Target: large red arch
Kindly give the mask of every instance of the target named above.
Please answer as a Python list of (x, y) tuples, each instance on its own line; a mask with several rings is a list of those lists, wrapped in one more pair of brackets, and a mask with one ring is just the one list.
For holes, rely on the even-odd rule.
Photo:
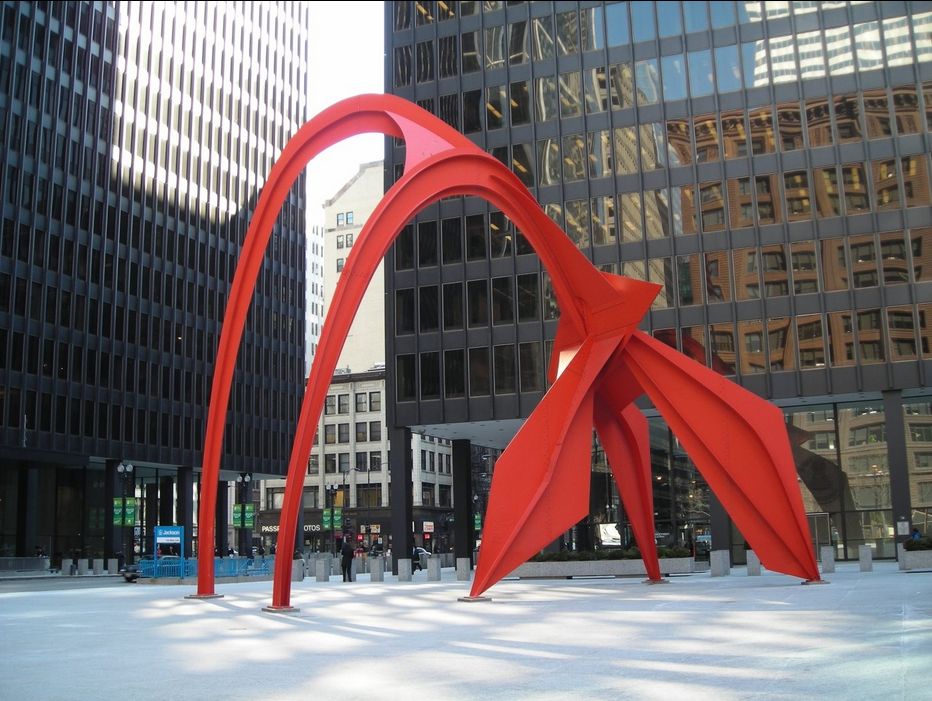
[[(444, 196), (471, 195), (484, 198), (502, 210), (526, 236), (551, 276), (562, 313), (549, 374), (554, 384), (497, 463), (487, 513), (483, 547), (471, 593), (481, 593), (586, 513), (588, 454), (592, 426), (596, 426), (606, 446), (629, 513), (636, 522), (635, 533), (653, 579), (659, 579), (653, 535), (646, 425), (630, 403), (646, 391), (767, 567), (810, 579), (818, 579), (782, 415), (765, 401), (635, 330), (656, 292), (656, 286), (598, 272), (546, 215), (511, 171), (436, 118), (405, 101), (389, 96), (363, 96), (335, 105), (304, 126), (286, 147), (260, 197), (234, 281), (220, 343), (209, 412), (202, 481), (199, 553), (201, 562), (212, 561), (213, 524), (220, 448), (234, 362), (247, 310), (271, 228), (291, 185), (311, 157), (339, 139), (369, 130), (406, 138), (406, 173), (387, 193), (359, 235), (337, 285), (303, 401), (291, 457), (279, 532), (278, 553), (292, 553), (304, 474), (316, 425), (338, 356), (369, 279), (402, 227), (420, 210)], [(290, 560), (277, 557), (272, 610), (290, 608)], [(212, 596), (214, 581), (212, 567), (200, 567), (197, 595)], [(722, 424), (709, 422), (709, 416), (736, 424), (737, 441), (714, 439)], [(676, 399), (683, 391), (691, 393), (687, 407)], [(745, 454), (756, 460), (748, 469)]]

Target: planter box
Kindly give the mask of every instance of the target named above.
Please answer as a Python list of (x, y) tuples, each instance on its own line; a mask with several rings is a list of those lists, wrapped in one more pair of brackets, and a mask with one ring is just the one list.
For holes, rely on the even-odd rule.
[[(617, 577), (630, 576), (646, 576), (647, 572), (642, 559), (632, 559), (630, 560), (613, 560), (526, 562), (511, 572), (510, 577), (527, 578), (571, 578), (575, 576), (613, 576)], [(691, 557), (684, 558), (663, 558), (659, 559), (661, 575), (694, 573), (695, 560)]]
[(908, 570), (919, 570), (932, 569), (932, 550), (915, 550), (911, 551), (903, 550), (904, 561), (904, 565), (903, 569)]

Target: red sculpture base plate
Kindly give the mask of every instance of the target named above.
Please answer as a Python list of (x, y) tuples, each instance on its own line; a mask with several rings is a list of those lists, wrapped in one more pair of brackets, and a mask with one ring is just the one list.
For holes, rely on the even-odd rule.
[(212, 593), (210, 594), (195, 594), (187, 595), (183, 598), (187, 599), (204, 600), (208, 599), (223, 598), (223, 594)]

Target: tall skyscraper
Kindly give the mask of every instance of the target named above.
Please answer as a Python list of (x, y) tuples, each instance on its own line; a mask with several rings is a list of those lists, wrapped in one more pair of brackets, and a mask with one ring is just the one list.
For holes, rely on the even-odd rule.
[[(513, 170), (596, 267), (663, 286), (642, 328), (784, 409), (804, 500), (817, 544), (835, 546), (838, 558), (854, 558), (865, 542), (886, 558), (914, 523), (927, 532), (932, 518), (932, 290), (929, 155), (932, 131), (932, 3), (699, 2), (386, 2), (386, 83), (393, 93), (417, 103), (463, 132)], [(559, 314), (545, 270), (506, 217), (477, 199), (442, 201), (421, 213), (394, 246), (386, 287), (389, 324), (388, 370), (390, 433), (428, 425), (432, 434), (483, 445), (503, 445), (545, 391), (544, 371)], [(714, 542), (743, 563), (745, 545), (656, 411), (644, 404), (651, 428), (657, 531), (660, 544)], [(594, 443), (591, 518), (567, 537), (586, 547), (598, 523), (618, 523), (625, 541), (630, 535), (600, 447)], [(405, 145), (394, 140), (385, 156), (390, 184), (404, 166)], [(400, 457), (393, 454), (393, 473), (406, 469)]]
[[(303, 3), (4, 2), (0, 37), (0, 141), (6, 156), (0, 184), (3, 194), (3, 231), (0, 276), (0, 553), (25, 555), (37, 542), (52, 554), (112, 555), (150, 549), (155, 523), (185, 524), (189, 542), (194, 530), (193, 503), (214, 359), (227, 296), (251, 212), (267, 173), (289, 137), (306, 119), (307, 6)], [(284, 473), (304, 378), (304, 190), (302, 178), (287, 199), (262, 270), (239, 358), (226, 434), (223, 478)], [(229, 515), (221, 498), (218, 533), (225, 546)], [(123, 496), (140, 498), (134, 514), (121, 513)]]

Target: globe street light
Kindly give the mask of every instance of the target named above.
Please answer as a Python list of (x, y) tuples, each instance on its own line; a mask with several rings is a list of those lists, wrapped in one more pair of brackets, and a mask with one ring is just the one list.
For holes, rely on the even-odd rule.
[(243, 472), (239, 474), (236, 479), (240, 487), (239, 503), (235, 506), (239, 510), (238, 521), (240, 526), (239, 535), (239, 552), (240, 556), (251, 556), (251, 550), (247, 539), (246, 516), (246, 504), (248, 497), (249, 484), (251, 481), (251, 474)]

